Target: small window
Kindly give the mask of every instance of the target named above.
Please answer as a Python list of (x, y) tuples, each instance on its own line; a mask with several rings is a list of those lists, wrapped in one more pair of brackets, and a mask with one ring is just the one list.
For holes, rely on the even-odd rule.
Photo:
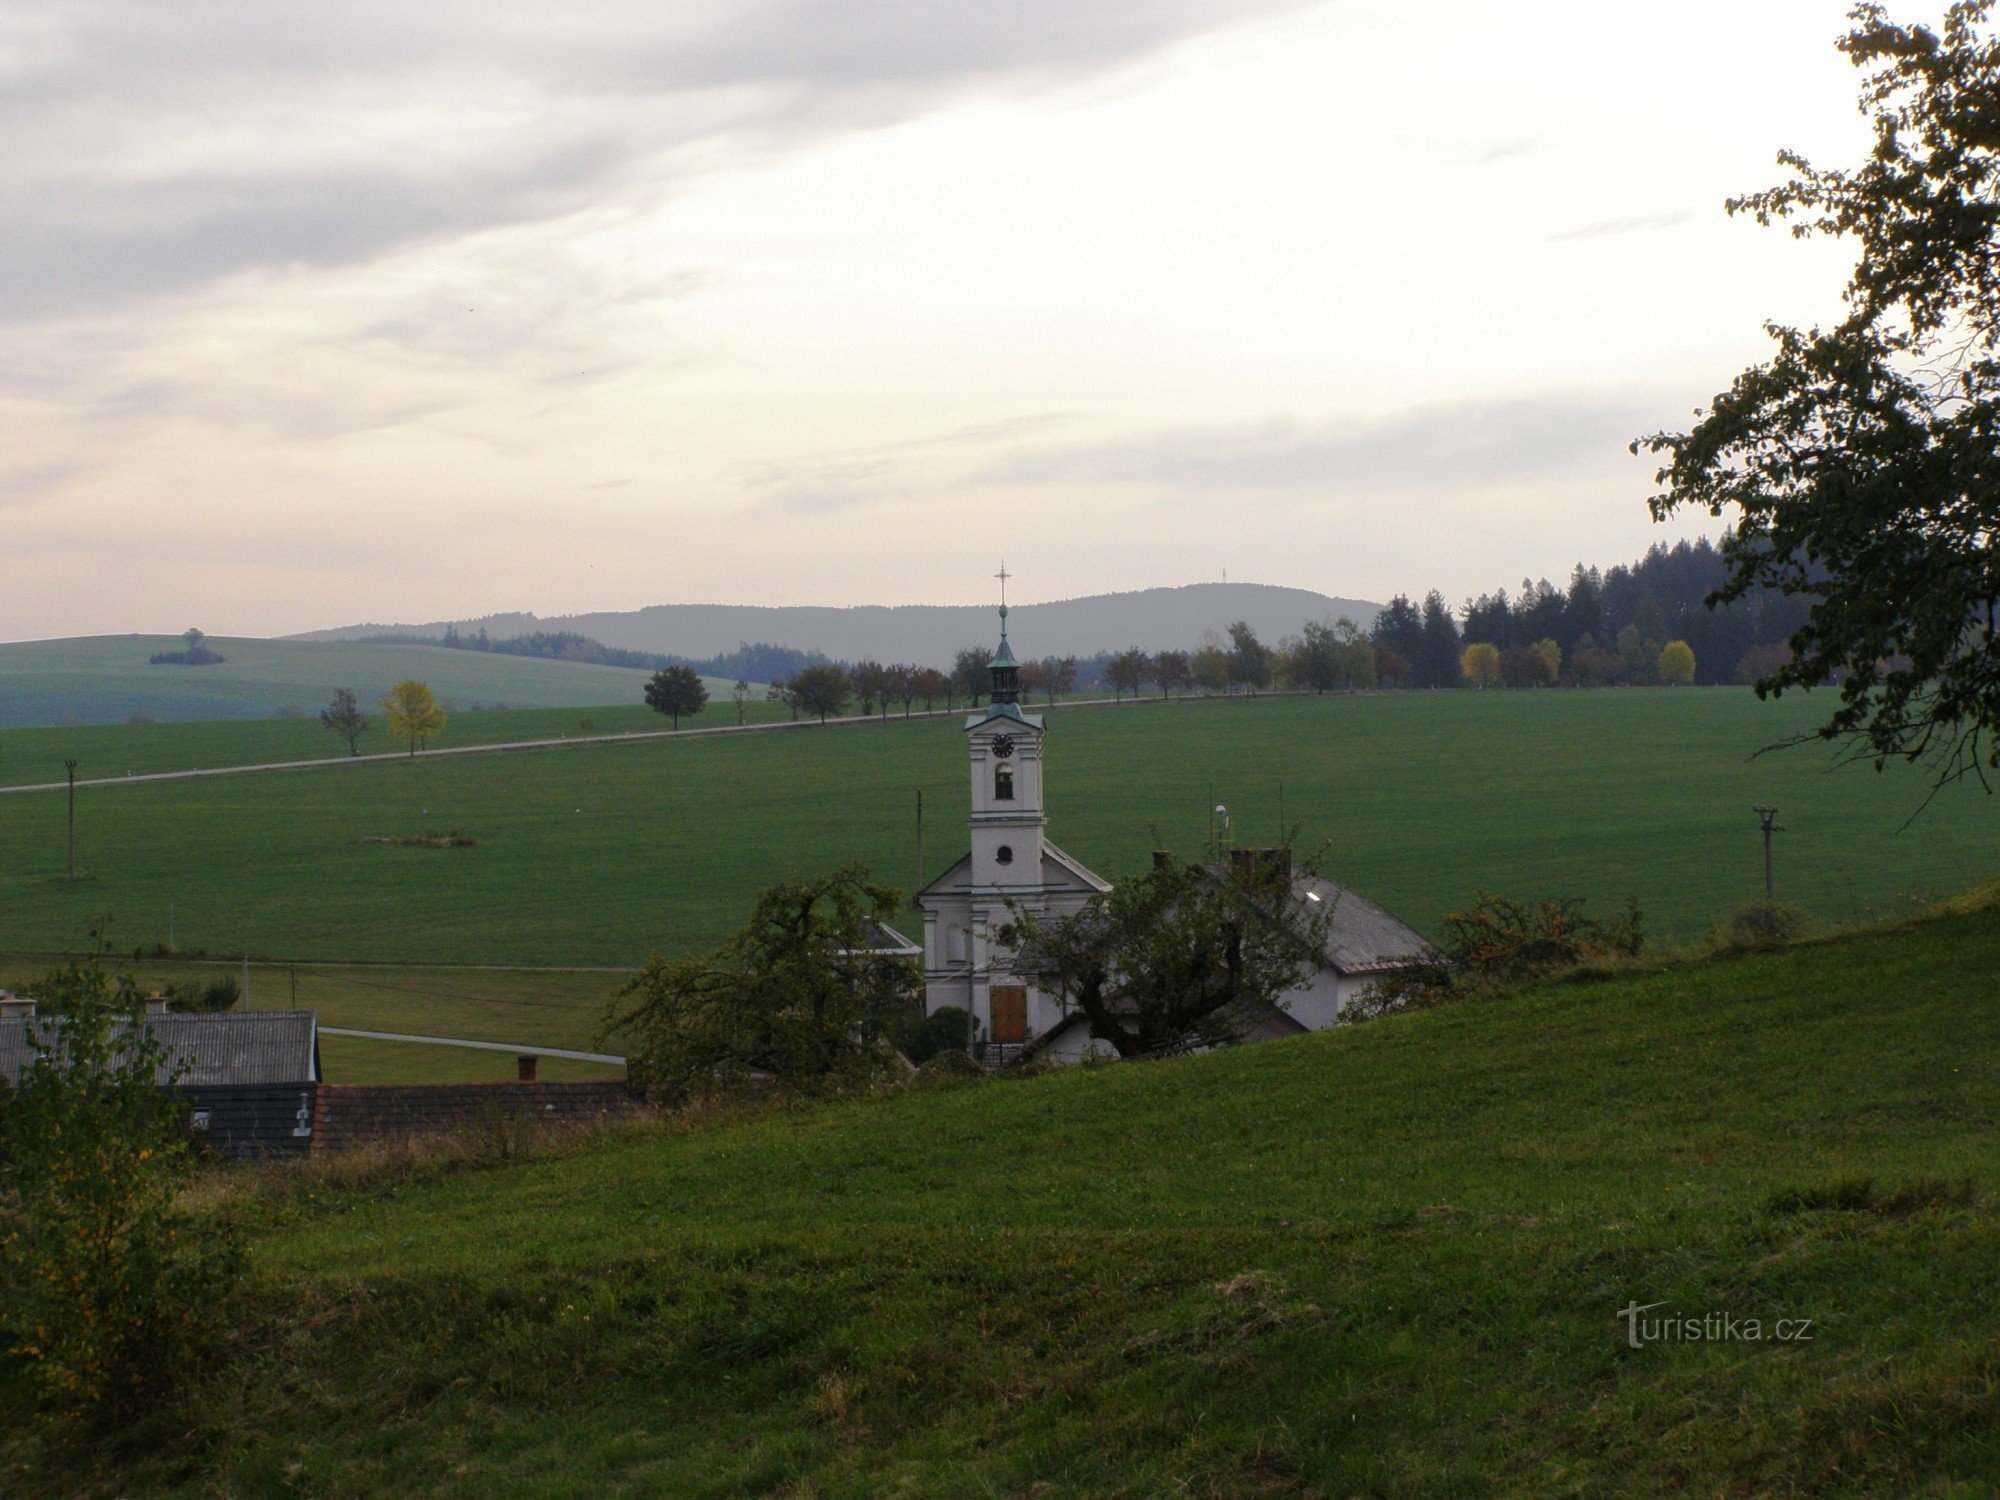
[(1004, 866), (1012, 863), (1014, 857), (1011, 846), (1002, 845), (996, 849), (995, 856), (997, 863)]
[(1014, 799), (1014, 776), (1011, 766), (1001, 765), (995, 770), (994, 785), (994, 797), (996, 801)]

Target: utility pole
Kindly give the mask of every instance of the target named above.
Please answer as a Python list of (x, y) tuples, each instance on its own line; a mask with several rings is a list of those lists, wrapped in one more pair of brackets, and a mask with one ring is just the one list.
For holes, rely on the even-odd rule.
[(1782, 830), (1776, 823), (1778, 808), (1760, 805), (1753, 808), (1759, 820), (1763, 838), (1766, 896), (1767, 906), (1775, 903), (1774, 867), (1773, 862), (1773, 834)]
[(73, 757), (64, 761), (68, 780), (68, 879), (73, 882), (76, 878), (76, 828), (75, 777), (79, 761)]
[(244, 1008), (247, 1010), (252, 1008), (250, 996), (250, 963), (249, 956), (245, 954), (242, 961), (242, 995)]
[(916, 862), (911, 894), (911, 902), (914, 908), (917, 904), (917, 893), (922, 889), (924, 868), (923, 843), (923, 795), (920, 788), (916, 792), (915, 833)]

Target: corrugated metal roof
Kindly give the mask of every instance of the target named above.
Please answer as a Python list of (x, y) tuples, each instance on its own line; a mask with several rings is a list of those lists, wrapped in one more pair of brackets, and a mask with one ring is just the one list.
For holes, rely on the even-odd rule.
[[(315, 1014), (303, 1011), (257, 1011), (214, 1014), (177, 1013), (149, 1014), (143, 1022), (151, 1034), (167, 1049), (179, 1071), (172, 1081), (188, 1087), (317, 1082)], [(0, 1076), (15, 1083), (34, 1054), (27, 1027), (33, 1025), (42, 1048), (58, 1042), (61, 1018), (0, 1017)], [(172, 1067), (163, 1069), (157, 1081), (167, 1083)]]

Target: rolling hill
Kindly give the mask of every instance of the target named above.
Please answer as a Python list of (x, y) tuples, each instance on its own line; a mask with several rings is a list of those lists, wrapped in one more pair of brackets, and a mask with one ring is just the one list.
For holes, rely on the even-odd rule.
[(1966, 900), (1955, 915), (1761, 956), (1546, 987), (1223, 1053), (643, 1129), (522, 1160), (406, 1159), (235, 1178), (234, 1201), (254, 1228), (255, 1304), (235, 1362), (200, 1391), (201, 1443), (94, 1448), (91, 1478), (26, 1474), (48, 1491), (588, 1496), (1150, 1496), (1991, 1494), (2000, 1484), (2000, 1330), (1990, 1292), (2000, 1248), (2000, 908)]
[[(612, 646), (701, 658), (729, 652), (742, 642), (762, 642), (818, 651), (836, 659), (898, 661), (945, 666), (958, 646), (991, 644), (996, 630), (993, 606), (769, 607), (685, 604), (652, 606), (641, 610), (544, 617), (523, 613), (417, 624), (361, 624), (300, 635), (299, 640), (347, 640), (392, 632), (441, 637), (448, 624), (467, 634), (483, 629), (496, 639), (545, 631), (575, 632)], [(1087, 655), (1137, 646), (1150, 650), (1190, 646), (1207, 630), (1222, 631), (1233, 621), (1246, 619), (1266, 642), (1297, 631), (1307, 622), (1349, 617), (1365, 629), (1381, 606), (1297, 589), (1242, 583), (1208, 583), (1013, 606), (1009, 625), (1017, 650), (1025, 657)]]
[(121, 723), (137, 712), (161, 721), (267, 718), (275, 714), (317, 712), (336, 687), (350, 687), (370, 706), (396, 681), (409, 676), (427, 682), (448, 706), (564, 707), (637, 702), (646, 674), (631, 670), (422, 647), (213, 637), (205, 644), (225, 658), (219, 666), (148, 665), (152, 654), (182, 649), (178, 636), (123, 635), (0, 643), (0, 726)]

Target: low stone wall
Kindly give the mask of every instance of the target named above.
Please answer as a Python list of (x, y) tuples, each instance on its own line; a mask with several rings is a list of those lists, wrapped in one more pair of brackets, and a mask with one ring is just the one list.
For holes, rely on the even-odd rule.
[(646, 1107), (619, 1081), (517, 1082), (406, 1085), (320, 1084), (316, 1090), (312, 1144), (314, 1152), (339, 1151), (427, 1135), (462, 1132), (507, 1125), (566, 1125), (639, 1112)]

